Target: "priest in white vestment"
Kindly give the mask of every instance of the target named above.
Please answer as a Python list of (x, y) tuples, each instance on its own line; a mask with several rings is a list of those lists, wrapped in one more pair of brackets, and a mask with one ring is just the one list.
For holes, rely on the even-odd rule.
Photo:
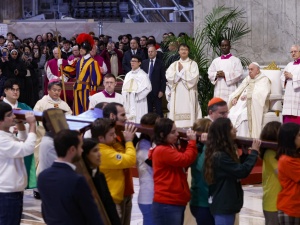
[(219, 97), (223, 99), (228, 102), (229, 95), (235, 91), (237, 87), (238, 83), (242, 78), (243, 74), (243, 68), (240, 59), (234, 56), (230, 52), (231, 46), (230, 41), (225, 39), (221, 41), (220, 47), (222, 54), (221, 56), (213, 60), (208, 70), (209, 79), (214, 86), (214, 97)]
[(260, 69), (258, 63), (254, 62), (248, 66), (249, 71), (249, 75), (244, 79), (242, 83), (229, 97), (228, 108), (229, 106), (229, 113), (228, 118), (230, 118), (234, 127), (237, 128), (237, 136), (256, 138), (259, 138), (262, 129), (263, 119), (264, 114), (268, 111), (269, 106), (269, 102), (268, 98), (271, 90), (271, 83), (268, 77), (260, 72)]
[(170, 65), (166, 72), (166, 78), (168, 82), (168, 86), (171, 88), (170, 105), (170, 111), (168, 117), (174, 121), (177, 127), (192, 127), (196, 119), (202, 118), (202, 114), (198, 99), (198, 95), (197, 84), (200, 77), (197, 63), (188, 57), (189, 51), (189, 47), (185, 44), (180, 44), (179, 49), (180, 60), (176, 61)]
[(122, 89), (122, 94), (124, 101), (124, 106), (126, 113), (127, 120), (131, 122), (140, 123), (142, 116), (148, 113), (147, 96), (152, 89), (151, 83), (147, 73), (140, 69), (141, 62), (141, 58), (137, 55), (133, 55), (131, 61), (130, 60), (132, 70), (126, 74), (123, 84)]
[(109, 103), (114, 102), (119, 103), (123, 105), (124, 104), (124, 100), (122, 95), (114, 91), (117, 84), (116, 79), (116, 77), (112, 74), (109, 73), (105, 75), (104, 78), (103, 84), (105, 89), (104, 90), (93, 95), (89, 97), (89, 109), (95, 108), (95, 106), (99, 103), (104, 102)]
[(283, 104), (283, 108), (282, 112), (283, 118), (283, 123), (293, 122), (294, 123), (300, 124), (300, 46), (298, 45), (293, 45), (290, 52), (292, 57), (295, 60), (291, 62), (285, 67), (281, 76), (282, 87), (285, 89)]

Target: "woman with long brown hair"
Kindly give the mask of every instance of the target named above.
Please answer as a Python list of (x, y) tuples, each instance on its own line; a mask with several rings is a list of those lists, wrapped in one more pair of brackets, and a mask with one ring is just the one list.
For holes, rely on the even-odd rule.
[(179, 151), (177, 144), (179, 134), (178, 133), (175, 123), (171, 119), (165, 118), (161, 118), (156, 121), (154, 128), (154, 135), (153, 140), (156, 145), (156, 147), (149, 151), (149, 157), (152, 161), (154, 185), (154, 196), (152, 206), (153, 221), (155, 225), (164, 225), (168, 224), (177, 225), (182, 225), (184, 220), (184, 212), (187, 204), (190, 199), (190, 192), (187, 181), (186, 168), (190, 166), (196, 158), (197, 154), (196, 143), (196, 133), (191, 130), (187, 130), (186, 134), (188, 142), (185, 151)]
[(205, 154), (205, 162), (204, 164), (205, 178), (209, 186), (209, 200), (210, 210), (215, 220), (215, 225), (234, 225), (235, 214), (239, 212), (243, 205), (243, 192), (240, 179), (245, 178), (249, 175), (256, 162), (258, 154), (258, 150), (261, 142), (255, 139), (253, 141), (251, 150), (249, 155), (243, 156), (244, 162), (240, 162), (239, 158), (237, 154), (237, 149), (234, 140), (236, 137), (236, 130), (232, 125), (230, 119), (226, 118), (219, 118), (213, 122), (209, 129), (207, 143), (207, 148)]
[(299, 225), (300, 223), (300, 160), (300, 125), (293, 123), (287, 123), (282, 125), (279, 131), (278, 138), (278, 149), (276, 157), (278, 160), (278, 178), (282, 188), (278, 195), (277, 202), (278, 216), (280, 225)]

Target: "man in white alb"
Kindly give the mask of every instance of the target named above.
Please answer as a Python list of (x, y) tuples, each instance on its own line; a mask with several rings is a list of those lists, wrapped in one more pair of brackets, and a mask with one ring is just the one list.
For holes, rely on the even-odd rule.
[(285, 90), (285, 92), (283, 102), (283, 108), (282, 112), (283, 118), (283, 123), (293, 122), (294, 123), (300, 124), (300, 46), (298, 45), (293, 45), (291, 48), (290, 52), (293, 59), (293, 61), (291, 62), (285, 67), (281, 76), (281, 80), (282, 86)]
[(213, 60), (208, 70), (209, 79), (214, 86), (215, 84), (214, 91), (214, 97), (219, 97), (225, 100), (223, 101), (228, 101), (229, 95), (235, 91), (237, 87), (237, 83), (242, 79), (243, 72), (243, 68), (241, 62), (238, 58), (234, 56), (230, 53), (231, 46), (229, 40), (223, 39), (220, 44), (220, 47), (222, 54), (221, 56)]
[(198, 100), (198, 96), (197, 85), (199, 78), (199, 71), (197, 63), (188, 57), (189, 53), (189, 46), (185, 44), (179, 44), (179, 51), (180, 59), (176, 61), (170, 65), (166, 72), (166, 78), (169, 86), (171, 90), (170, 97), (170, 112), (168, 117), (174, 121), (177, 127), (192, 127), (196, 119), (202, 118), (202, 114), (200, 106)]
[(123, 84), (122, 89), (122, 93), (124, 100), (124, 106), (126, 113), (127, 120), (131, 122), (140, 123), (141, 117), (147, 113), (148, 113), (147, 96), (152, 89), (151, 83), (149, 78), (147, 74), (140, 68), (141, 62), (141, 57), (137, 55), (133, 55), (131, 61), (130, 60), (132, 70), (126, 74)]
[(123, 105), (124, 103), (123, 96), (114, 90), (117, 84), (116, 79), (116, 77), (112, 74), (106, 74), (104, 77), (104, 79), (103, 84), (105, 89), (104, 90), (89, 97), (90, 101), (89, 105), (89, 109), (94, 108), (95, 108), (96, 105), (101, 102), (106, 102), (108, 103), (115, 102), (119, 103)]

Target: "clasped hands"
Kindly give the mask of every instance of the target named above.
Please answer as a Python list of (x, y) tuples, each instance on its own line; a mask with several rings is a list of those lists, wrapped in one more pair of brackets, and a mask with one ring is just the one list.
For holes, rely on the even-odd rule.
[(284, 75), (286, 79), (292, 79), (293, 77), (293, 76), (290, 72), (284, 71)]
[(225, 78), (225, 73), (222, 71), (217, 71), (216, 76), (218, 78)]

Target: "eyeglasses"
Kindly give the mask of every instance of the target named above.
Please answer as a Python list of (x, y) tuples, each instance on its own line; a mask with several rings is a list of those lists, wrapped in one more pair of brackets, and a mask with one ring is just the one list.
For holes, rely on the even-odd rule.
[(140, 62), (137, 60), (132, 60), (129, 62)]
[(37, 49), (38, 50), (40, 48), (34, 48), (32, 49)]
[(20, 92), (20, 89), (18, 88), (16, 89), (14, 88), (9, 89), (13, 92)]
[(296, 53), (300, 51), (291, 51), (290, 54)]

